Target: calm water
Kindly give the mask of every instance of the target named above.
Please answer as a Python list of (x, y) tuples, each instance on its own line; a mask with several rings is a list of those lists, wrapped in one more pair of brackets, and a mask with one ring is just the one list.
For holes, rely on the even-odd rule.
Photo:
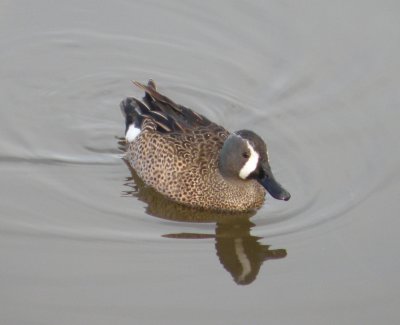
[[(0, 2), (0, 324), (399, 324), (400, 297), (398, 228), (400, 224), (400, 127), (400, 5), (395, 1), (182, 1), (2, 1)], [(131, 86), (131, 78), (144, 82), (153, 77), (163, 93), (233, 130), (250, 128), (267, 140), (275, 176), (293, 195), (289, 202), (270, 200), (254, 215), (229, 216), (198, 212), (172, 205), (141, 184), (121, 158), (119, 139), (125, 130), (118, 105), (123, 97), (141, 94)]]

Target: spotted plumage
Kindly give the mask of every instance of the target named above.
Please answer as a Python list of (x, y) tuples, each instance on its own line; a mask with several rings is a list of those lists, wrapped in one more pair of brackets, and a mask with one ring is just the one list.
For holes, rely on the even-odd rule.
[(128, 144), (126, 159), (145, 183), (176, 202), (195, 207), (218, 210), (237, 211), (245, 211), (259, 208), (263, 204), (266, 188), (274, 198), (288, 200), (290, 196), (273, 178), (268, 162), (266, 146), (262, 139), (252, 131), (243, 130), (232, 133), (190, 109), (177, 104), (157, 91), (155, 84), (151, 79), (147, 86), (134, 81), (134, 84), (146, 92), (142, 101), (131, 97), (125, 99), (120, 105), (126, 121), (126, 137)]

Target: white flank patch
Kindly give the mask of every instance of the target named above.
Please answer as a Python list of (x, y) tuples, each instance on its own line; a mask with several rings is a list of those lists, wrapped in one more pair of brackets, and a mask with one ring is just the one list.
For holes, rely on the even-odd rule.
[(246, 143), (250, 151), (250, 156), (248, 160), (245, 164), (241, 169), (239, 173), (239, 177), (243, 179), (246, 179), (256, 168), (258, 163), (259, 157), (259, 155), (253, 148), (249, 143), (247, 140)]
[(128, 142), (132, 142), (138, 136), (141, 131), (139, 128), (135, 128), (134, 124), (131, 124), (128, 129), (126, 133), (125, 137)]

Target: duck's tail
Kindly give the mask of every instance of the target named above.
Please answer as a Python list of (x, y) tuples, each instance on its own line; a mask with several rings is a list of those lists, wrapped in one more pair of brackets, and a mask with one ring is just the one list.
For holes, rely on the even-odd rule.
[(140, 113), (140, 101), (132, 97), (125, 98), (120, 104), (120, 108), (122, 113), (125, 118), (125, 136), (126, 140), (130, 142), (140, 133), (141, 127), (143, 120), (143, 118)]

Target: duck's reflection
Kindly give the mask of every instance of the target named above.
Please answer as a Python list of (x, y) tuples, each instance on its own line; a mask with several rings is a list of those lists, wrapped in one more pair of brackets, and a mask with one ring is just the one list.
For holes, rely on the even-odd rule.
[(255, 212), (251, 212), (238, 214), (226, 213), (220, 213), (211, 211), (199, 210), (177, 204), (169, 200), (144, 184), (127, 162), (128, 167), (131, 172), (131, 177), (127, 178), (126, 185), (130, 187), (130, 190), (124, 191), (124, 195), (137, 197), (140, 200), (148, 204), (146, 210), (148, 214), (160, 218), (177, 221), (188, 222), (196, 222), (200, 223), (211, 222), (216, 223), (215, 234), (189, 233), (176, 233), (166, 234), (162, 237), (185, 239), (194, 239), (215, 238), (215, 243), (216, 253), (223, 267), (230, 273), (237, 284), (243, 285), (252, 283), (256, 278), (263, 262), (267, 260), (284, 258), (287, 254), (285, 249), (270, 249), (270, 245), (264, 245), (259, 242), (261, 237), (252, 236), (250, 232), (254, 224), (248, 220)]
[(258, 242), (261, 237), (255, 237), (250, 234), (250, 230), (254, 225), (248, 219), (247, 222), (239, 223), (217, 223), (216, 230), (215, 244), (217, 255), (221, 263), (228, 272), (230, 272), (236, 283), (241, 284), (249, 284), (255, 280), (264, 261), (271, 259), (277, 259), (284, 258), (287, 254), (285, 249), (270, 249), (270, 245), (264, 245)]

